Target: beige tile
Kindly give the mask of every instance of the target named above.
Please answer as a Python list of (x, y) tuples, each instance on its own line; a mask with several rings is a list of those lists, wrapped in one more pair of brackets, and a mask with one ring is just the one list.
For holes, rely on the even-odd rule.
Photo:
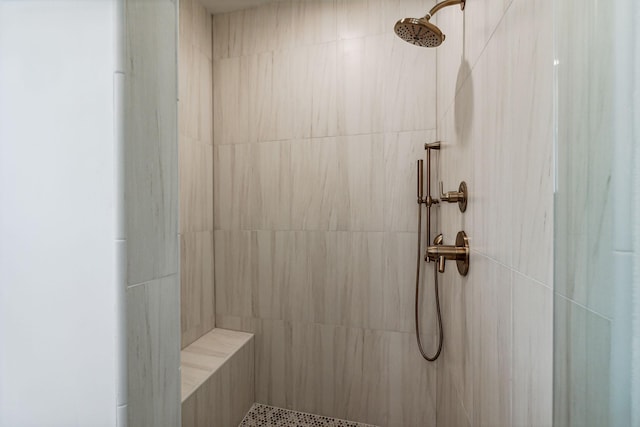
[(182, 349), (215, 327), (215, 299), (213, 265), (214, 261), (213, 252), (213, 232), (209, 231), (181, 234), (181, 344)]
[(293, 42), (294, 46), (319, 44), (336, 40), (336, 36), (337, 32), (336, 27), (337, 18), (336, 13), (336, 0), (324, 0), (322, 1), (292, 1), (292, 20)]
[(290, 371), (291, 361), (291, 324), (280, 320), (259, 319), (228, 316), (217, 314), (217, 324), (229, 329), (249, 331), (255, 334), (255, 367), (256, 401), (279, 407), (287, 408), (291, 407), (292, 394), (289, 388), (291, 383)]
[(250, 220), (252, 213), (250, 207), (250, 195), (252, 156), (250, 144), (241, 144), (237, 145), (220, 145), (214, 147), (214, 229), (234, 229), (249, 228)]
[(181, 351), (182, 393), (183, 403), (187, 398), (221, 369), (223, 365), (234, 358), (253, 338), (252, 334), (216, 328), (205, 334)]
[(440, 369), (437, 374), (438, 379), (437, 394), (437, 412), (436, 425), (455, 427), (472, 427), (464, 407), (456, 392), (452, 378), (448, 377), (448, 373)]
[(217, 14), (212, 16), (212, 41), (213, 45), (212, 50), (213, 59), (215, 60), (229, 57), (229, 52), (230, 14)]
[(553, 370), (553, 300), (553, 293), (550, 289), (528, 278), (516, 273), (514, 277), (513, 292), (513, 367), (512, 426), (552, 426)]
[(338, 230), (361, 231), (383, 231), (383, 205), (384, 171), (383, 137), (380, 133), (371, 135), (360, 135), (338, 138), (337, 145), (339, 163), (338, 198), (339, 208), (345, 212), (344, 217), (338, 224)]
[(251, 95), (251, 107), (249, 111), (250, 123), (255, 123), (257, 127), (255, 136), (251, 134), (251, 141), (265, 142), (290, 139), (293, 135), (292, 126), (292, 117), (291, 82), (290, 51), (278, 51), (264, 53), (257, 56), (256, 71), (251, 73), (252, 78), (249, 82), (249, 88)]
[[(126, 22), (126, 62), (124, 131), (128, 142), (125, 146), (125, 182), (128, 258), (128, 283), (132, 285), (178, 273), (178, 146), (176, 138), (177, 132), (178, 98), (177, 52), (176, 4), (168, 1), (159, 2), (151, 14), (144, 2), (132, 1), (125, 4)], [(162, 73), (152, 72), (159, 69), (167, 71)]]
[(251, 83), (256, 77), (252, 73), (257, 73), (257, 57), (235, 57), (215, 60), (213, 66), (213, 83), (214, 91), (213, 108), (214, 118), (213, 127), (215, 144), (233, 144), (249, 142), (251, 133), (255, 133), (255, 125), (250, 120), (250, 107), (255, 101), (254, 94), (250, 92), (250, 85), (256, 83)]
[(199, 103), (197, 112), (198, 122), (198, 141), (209, 145), (213, 144), (213, 88), (212, 90), (213, 79), (212, 60), (202, 53), (198, 53), (198, 73), (199, 77), (198, 94)]
[(339, 74), (337, 97), (338, 125), (338, 131), (340, 135), (351, 135), (376, 133), (384, 130), (385, 113), (384, 94), (386, 90), (386, 82), (385, 78), (391, 52), (392, 34), (342, 40), (338, 44), (338, 52), (337, 69)]
[[(418, 49), (397, 37), (393, 37), (389, 49), (389, 57), (384, 60), (387, 66), (382, 83), (384, 104), (384, 131), (399, 131), (435, 129), (436, 119), (436, 74), (435, 70), (436, 58), (435, 49)], [(383, 49), (388, 48), (384, 45), (380, 48), (386, 53)], [(388, 43), (385, 38), (380, 43)]]
[(181, 137), (180, 142), (180, 213), (181, 233), (212, 230), (213, 225), (213, 146), (195, 142), (185, 137)]
[(340, 212), (336, 194), (338, 190), (338, 173), (339, 161), (337, 153), (337, 140), (333, 138), (323, 138), (298, 141), (294, 141), (291, 145), (291, 223), (292, 229), (301, 230), (337, 230)]
[(179, 423), (180, 415), (179, 401), (180, 391), (180, 363), (179, 298), (179, 279), (177, 274), (136, 286), (127, 289), (127, 301), (129, 397), (129, 425), (144, 426), (174, 426)]
[(215, 257), (216, 315), (252, 316), (252, 270), (250, 254), (251, 254), (252, 240), (256, 234), (246, 231), (231, 231), (217, 230), (214, 235)]
[(471, 417), (473, 424), (486, 426), (507, 425), (511, 424), (512, 365), (512, 271), (488, 258), (478, 256), (479, 260), (474, 267), (476, 276), (484, 279), (475, 281), (470, 286), (474, 287), (472, 292), (473, 298), (472, 345), (471, 352), (473, 383), (473, 407)]
[(554, 306), (554, 329), (556, 336), (554, 340), (554, 404), (553, 425), (588, 426), (607, 425), (609, 421), (609, 385), (611, 366), (610, 354), (611, 344), (611, 325), (610, 321), (561, 296), (556, 295)]
[(301, 138), (335, 136), (338, 132), (337, 125), (338, 118), (337, 107), (337, 45), (334, 41), (318, 45), (304, 46), (292, 50), (289, 56), (289, 63), (291, 80), (288, 87), (290, 92), (290, 100), (293, 106), (291, 110), (292, 117), (293, 137)]
[(291, 142), (285, 142), (269, 142), (252, 145), (251, 151), (252, 171), (252, 179), (250, 189), (249, 203), (251, 215), (251, 225), (253, 229), (282, 230), (291, 229)]

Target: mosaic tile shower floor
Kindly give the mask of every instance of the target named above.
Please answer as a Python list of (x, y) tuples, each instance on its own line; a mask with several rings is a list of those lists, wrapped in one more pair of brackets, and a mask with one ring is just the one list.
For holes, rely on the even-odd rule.
[(371, 425), (353, 422), (333, 418), (298, 412), (255, 403), (251, 408), (244, 418), (239, 427), (377, 427)]

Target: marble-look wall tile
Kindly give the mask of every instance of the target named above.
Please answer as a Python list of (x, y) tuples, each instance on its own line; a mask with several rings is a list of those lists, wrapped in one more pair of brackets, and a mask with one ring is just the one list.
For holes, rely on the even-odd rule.
[[(227, 314), (250, 317), (252, 313), (251, 274), (251, 247), (252, 233), (247, 231), (235, 231), (216, 230), (214, 234), (215, 267), (214, 265), (216, 290), (216, 314), (222, 315)], [(223, 328), (226, 326), (218, 325)]]
[(214, 146), (214, 229), (239, 229), (249, 227), (252, 213), (250, 209), (250, 190), (252, 171), (252, 159), (251, 154), (252, 144), (239, 144), (237, 145), (220, 145)]
[(250, 141), (256, 141), (260, 142), (290, 139), (293, 135), (292, 128), (292, 116), (293, 112), (291, 98), (291, 88), (290, 63), (291, 51), (279, 51), (261, 54), (257, 56), (256, 71), (250, 74), (249, 89), (251, 100), (249, 114), (250, 124), (254, 124), (257, 128), (249, 128), (257, 134), (250, 133)]
[(181, 348), (184, 348), (215, 327), (215, 297), (213, 277), (213, 233), (209, 231), (183, 233), (180, 238), (181, 242), (181, 278)]
[(476, 277), (483, 280), (476, 280), (469, 285), (473, 287), (471, 292), (474, 302), (472, 310), (472, 339), (471, 358), (472, 362), (473, 404), (470, 415), (473, 425), (482, 426), (505, 426), (511, 424), (512, 356), (512, 271), (488, 258), (478, 255), (479, 260), (475, 265)]
[(211, 145), (213, 142), (213, 91), (212, 87), (213, 81), (213, 77), (212, 60), (203, 53), (198, 53), (198, 60), (199, 83), (198, 88), (198, 107), (197, 112), (198, 128), (197, 138), (199, 142)]
[(338, 223), (344, 223), (344, 219), (340, 220), (339, 216), (345, 213), (337, 205), (339, 181), (338, 172), (339, 162), (337, 152), (337, 138), (321, 138), (295, 141), (291, 145), (291, 228), (297, 230), (337, 230)]
[(336, 0), (331, 0), (315, 1), (306, 0), (302, 1), (293, 1), (292, 25), (293, 41), (294, 46), (300, 46), (318, 44), (335, 41), (337, 32), (336, 28), (337, 24)]
[(254, 331), (256, 340), (256, 400), (269, 404), (327, 415), (340, 416), (351, 420), (381, 425), (411, 427), (424, 425), (425, 420), (435, 419), (435, 366), (425, 362), (416, 351), (414, 334), (376, 331), (338, 326), (234, 317), (218, 316), (217, 323), (226, 327)]
[(213, 230), (213, 146), (193, 141), (181, 135), (179, 148), (180, 156), (180, 229), (182, 233)]
[(164, 278), (127, 288), (127, 297), (129, 397), (128, 407), (129, 425), (136, 426), (161, 426), (174, 427), (180, 423), (180, 350), (179, 279), (176, 274)]
[(229, 56), (247, 56), (275, 50), (289, 48), (292, 44), (297, 35), (293, 31), (292, 22), (295, 2), (288, 0), (286, 1), (272, 2), (255, 7), (242, 10), (228, 14), (229, 18)]
[[(553, 214), (553, 94), (553, 54), (548, 47), (553, 45), (552, 32), (538, 22), (552, 21), (552, 10), (546, 0), (524, 2), (520, 1), (514, 2), (505, 18), (504, 26), (508, 35), (507, 54), (512, 64), (509, 68), (513, 83), (508, 88), (508, 104), (505, 112), (513, 112), (507, 115), (505, 122), (507, 140), (517, 142), (510, 160), (512, 169), (510, 174), (513, 187), (513, 198), (511, 211), (514, 218), (512, 236), (518, 243), (514, 245), (512, 264), (516, 270), (545, 284), (552, 284)], [(530, 72), (537, 67), (541, 68), (535, 73)]]
[(215, 60), (229, 57), (229, 47), (230, 25), (230, 14), (216, 14), (212, 16), (212, 58)]
[(337, 108), (337, 42), (331, 42), (322, 44), (300, 47), (293, 50), (290, 56), (290, 77), (289, 92), (294, 94), (292, 109), (293, 120), (292, 124), (294, 137), (301, 138), (333, 136), (337, 135), (337, 123), (338, 119)]
[(553, 294), (551, 289), (515, 272), (513, 286), (513, 380), (512, 421), (511, 426), (552, 426), (552, 394), (548, 392), (552, 387), (553, 363), (553, 354), (545, 349), (553, 348)]
[(213, 104), (214, 121), (213, 126), (215, 144), (230, 144), (245, 143), (250, 141), (250, 130), (255, 128), (255, 124), (250, 123), (250, 107), (255, 100), (250, 92), (249, 82), (255, 77), (251, 74), (257, 72), (257, 56), (245, 56), (219, 59), (215, 60), (213, 66), (213, 85), (214, 89)]
[[(436, 69), (434, 65), (436, 61), (436, 54), (434, 49), (419, 49), (405, 42), (397, 37), (393, 36), (390, 46), (390, 52), (387, 58), (382, 57), (387, 65), (384, 76), (383, 97), (384, 101), (383, 118), (385, 131), (399, 131), (435, 129), (436, 125)], [(388, 54), (384, 45), (380, 47), (381, 54)]]
[(388, 33), (393, 30), (393, 25), (400, 19), (410, 17), (422, 17), (435, 5), (435, 0), (337, 0), (337, 23), (338, 39), (348, 39)]
[(216, 324), (220, 327), (235, 330), (248, 331), (255, 334), (255, 400), (275, 406), (287, 408), (291, 406), (288, 402), (292, 397), (287, 388), (287, 384), (291, 384), (287, 368), (291, 362), (290, 344), (291, 340), (291, 324), (285, 321), (245, 317), (227, 316), (216, 313)]
[(291, 143), (287, 142), (270, 142), (250, 145), (252, 165), (251, 164), (252, 177), (249, 192), (249, 208), (252, 217), (250, 221), (251, 229), (284, 230), (290, 229), (291, 225)]
[[(125, 132), (126, 138), (125, 169), (128, 242), (128, 284), (137, 284), (176, 273), (178, 269), (178, 148), (176, 139), (177, 131), (177, 48), (176, 31), (171, 30), (177, 24), (175, 3), (167, 1), (158, 3), (152, 14), (141, 1), (128, 1), (125, 5), (127, 18), (126, 35), (126, 48), (127, 62), (125, 85)], [(169, 31), (152, 33), (153, 28), (165, 28)], [(167, 70), (167, 73), (157, 73), (156, 70)]]
[[(413, 331), (413, 302), (415, 262), (415, 235), (410, 233), (399, 234), (332, 232), (217, 231), (216, 236), (216, 267), (217, 313), (235, 316), (252, 316), (267, 319), (279, 319), (395, 331)], [(432, 303), (432, 290), (429, 286), (423, 295), (422, 314), (424, 331), (429, 331), (435, 324), (435, 309)], [(423, 276), (423, 282), (431, 284), (432, 276)], [(242, 253), (242, 260), (236, 259)]]
[[(256, 333), (256, 401), (283, 407), (389, 426), (431, 425), (435, 420), (435, 370), (417, 354), (413, 332), (413, 303), (415, 263), (415, 160), (424, 156), (423, 145), (435, 129), (435, 106), (425, 100), (435, 96), (435, 54), (395, 43), (388, 16), (425, 14), (434, 1), (407, 1), (353, 2), (305, 0), (290, 1), (214, 17), (214, 199), (217, 326), (251, 331)], [(423, 276), (422, 321), (424, 342), (434, 346), (435, 323), (431, 276)], [(290, 18), (290, 34), (281, 33), (277, 23)], [(412, 73), (412, 67), (427, 72)]]
[(572, 426), (597, 426), (609, 424), (609, 397), (611, 326), (610, 321), (561, 296), (555, 295), (554, 318), (556, 336), (554, 354), (554, 404), (553, 425)]
[[(446, 326), (442, 353), (439, 360), (438, 373), (439, 378), (437, 395), (447, 396), (455, 390), (456, 398), (465, 410), (465, 416), (471, 419), (474, 406), (475, 345), (477, 341), (473, 339), (475, 320), (473, 314), (476, 303), (474, 296), (475, 286), (484, 287), (487, 278), (478, 276), (478, 264), (486, 261), (472, 253), (470, 260), (470, 275), (466, 277), (461, 277), (453, 266), (448, 267), (444, 274), (439, 276), (441, 295), (441, 306), (443, 322)], [(456, 406), (458, 402), (452, 401), (450, 406), (446, 402), (438, 413), (444, 419), (457, 419), (459, 415), (442, 412)], [(424, 272), (432, 281), (434, 265), (430, 265)]]
[(436, 425), (440, 426), (455, 427), (472, 427), (469, 419), (461, 400), (460, 400), (453, 384), (453, 378), (447, 377), (448, 372), (440, 368), (437, 373), (438, 380), (437, 387), (437, 398), (436, 421)]
[(337, 68), (339, 77), (337, 97), (338, 125), (338, 130), (341, 135), (365, 134), (382, 132), (384, 128), (384, 121), (386, 110), (384, 106), (384, 96), (380, 95), (385, 91), (385, 77), (391, 51), (391, 46), (394, 35), (388, 34), (354, 39), (342, 40), (338, 42), (338, 55)]
[(338, 229), (356, 231), (383, 231), (383, 206), (384, 170), (383, 137), (380, 133), (370, 135), (358, 135), (338, 138), (337, 145), (338, 156), (343, 167), (338, 169), (339, 179), (338, 197), (341, 199), (337, 208), (345, 210), (344, 220), (348, 223), (338, 225)]

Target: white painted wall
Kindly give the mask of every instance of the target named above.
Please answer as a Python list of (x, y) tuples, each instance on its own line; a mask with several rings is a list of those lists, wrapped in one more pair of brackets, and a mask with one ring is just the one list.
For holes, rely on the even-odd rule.
[(116, 250), (117, 186), (115, 178), (116, 138), (114, 134), (114, 80), (117, 24), (115, 0), (90, 1), (0, 1), (0, 426), (116, 426), (117, 362), (117, 283), (118, 279)]

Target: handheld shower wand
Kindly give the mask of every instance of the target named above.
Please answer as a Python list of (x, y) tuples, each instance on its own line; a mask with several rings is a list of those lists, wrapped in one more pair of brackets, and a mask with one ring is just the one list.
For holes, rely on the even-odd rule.
[(422, 230), (421, 232), (422, 220), (422, 204), (427, 205), (427, 239), (430, 239), (430, 228), (431, 222), (430, 207), (439, 202), (430, 196), (431, 178), (431, 150), (440, 150), (440, 142), (429, 143), (424, 145), (427, 152), (427, 196), (425, 199), (423, 184), (424, 180), (423, 173), (423, 160), (418, 160), (417, 164), (418, 170), (417, 174), (418, 178), (417, 186), (418, 218), (418, 232), (416, 277), (415, 300), (415, 322), (416, 336), (419, 350), (423, 358), (429, 361), (435, 361), (439, 356), (441, 352), (443, 343), (443, 332), (442, 319), (440, 307), (438, 281), (437, 273), (438, 273), (437, 262), (434, 266), (434, 279), (439, 335), (438, 347), (436, 353), (432, 356), (427, 355), (423, 347), (420, 332), (419, 301), (420, 269), (422, 261), (421, 246)]

